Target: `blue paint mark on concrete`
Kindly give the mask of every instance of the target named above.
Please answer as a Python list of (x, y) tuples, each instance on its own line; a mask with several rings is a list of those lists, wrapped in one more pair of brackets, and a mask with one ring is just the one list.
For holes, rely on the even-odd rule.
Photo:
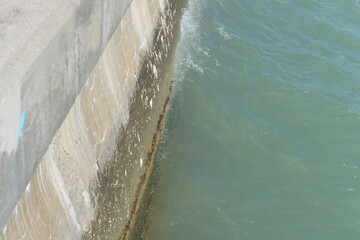
[(21, 133), (25, 120), (25, 114), (23, 111), (21, 115), (21, 120), (18, 133), (18, 139), (20, 137)]

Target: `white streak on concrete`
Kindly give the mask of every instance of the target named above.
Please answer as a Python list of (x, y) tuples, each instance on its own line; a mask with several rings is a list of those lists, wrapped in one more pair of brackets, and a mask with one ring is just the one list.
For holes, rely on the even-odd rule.
[(158, 76), (157, 69), (155, 65), (153, 65), (153, 72), (156, 78), (158, 78)]
[(83, 191), (82, 194), (84, 201), (89, 208), (90, 205), (90, 200), (89, 193), (87, 191)]
[(30, 191), (30, 189), (31, 181), (30, 181), (27, 186), (26, 188), (26, 192), (29, 193)]
[(77, 219), (74, 208), (68, 194), (60, 172), (57, 167), (55, 161), (52, 157), (53, 155), (52, 146), (50, 146), (50, 156), (49, 160), (47, 164), (49, 168), (49, 177), (52, 181), (52, 183), (54, 186), (55, 191), (62, 205), (64, 211), (70, 223), (71, 221), (80, 232), (80, 226)]
[(153, 103), (151, 98), (149, 103), (151, 108), (153, 107)]

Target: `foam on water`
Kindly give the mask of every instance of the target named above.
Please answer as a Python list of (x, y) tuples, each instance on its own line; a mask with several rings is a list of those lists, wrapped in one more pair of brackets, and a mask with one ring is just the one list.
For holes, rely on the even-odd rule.
[(174, 79), (174, 92), (176, 93), (178, 88), (181, 88), (181, 82), (185, 80), (184, 74), (189, 68), (194, 68), (201, 72), (203, 70), (193, 61), (191, 53), (192, 49), (199, 44), (200, 36), (200, 25), (199, 20), (201, 7), (204, 3), (203, 4), (204, 0), (189, 1), (189, 8), (184, 10), (182, 17), (181, 26), (181, 38), (177, 48), (176, 58), (175, 71), (176, 76)]

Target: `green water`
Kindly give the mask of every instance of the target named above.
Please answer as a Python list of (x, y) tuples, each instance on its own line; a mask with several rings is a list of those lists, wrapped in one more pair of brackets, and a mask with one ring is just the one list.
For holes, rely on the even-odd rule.
[(149, 209), (147, 230), (143, 234), (145, 240), (240, 239), (305, 240), (349, 240), (360, 239), (360, 3), (356, 0), (281, 0), (189, 0), (189, 9), (184, 12), (182, 23), (182, 36), (177, 50), (174, 92), (159, 153), (157, 171), (158, 181)]

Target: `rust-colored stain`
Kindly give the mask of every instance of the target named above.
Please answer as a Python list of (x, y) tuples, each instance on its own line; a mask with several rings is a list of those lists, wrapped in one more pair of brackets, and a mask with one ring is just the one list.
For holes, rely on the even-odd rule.
[(151, 147), (147, 155), (147, 158), (145, 163), (146, 167), (144, 172), (140, 179), (140, 181), (137, 187), (134, 203), (133, 201), (131, 209), (129, 219), (125, 226), (121, 236), (119, 240), (125, 240), (131, 227), (132, 227), (133, 221), (135, 218), (139, 200), (141, 197), (141, 193), (143, 189), (142, 189), (146, 182), (149, 172), (151, 172), (153, 162), (157, 147), (158, 147), (161, 134), (162, 130), (163, 123), (165, 118), (166, 110), (167, 105), (170, 99), (170, 94), (172, 89), (172, 85), (171, 83), (169, 90), (169, 92), (164, 104), (162, 112), (159, 117), (157, 124), (157, 128), (156, 131), (153, 136), (152, 141)]

